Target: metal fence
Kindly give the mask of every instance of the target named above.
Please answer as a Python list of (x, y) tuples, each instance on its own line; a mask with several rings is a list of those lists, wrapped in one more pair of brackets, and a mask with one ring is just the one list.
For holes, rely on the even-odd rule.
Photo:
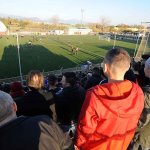
[[(93, 67), (101, 67), (101, 66), (100, 62), (99, 64), (92, 64), (91, 67), (90, 65), (88, 69), (85, 69), (80, 66), (79, 68), (79, 66), (71, 68), (64, 69), (62, 68), (58, 70), (51, 71), (45, 72), (43, 72), (44, 76), (46, 76), (50, 74), (55, 74), (56, 76), (61, 75), (63, 74), (61, 73), (68, 72), (86, 72), (90, 71)], [(15, 81), (21, 81), (21, 77), (19, 76), (15, 77), (8, 78), (0, 79), (0, 83), (11, 83)], [(23, 78), (23, 80), (26, 80), (27, 75), (24, 75)]]

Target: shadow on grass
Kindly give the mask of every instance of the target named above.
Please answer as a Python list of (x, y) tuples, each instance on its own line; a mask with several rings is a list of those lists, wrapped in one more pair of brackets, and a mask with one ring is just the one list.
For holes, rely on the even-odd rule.
[[(35, 69), (37, 69), (41, 71), (47, 71), (60, 69), (61, 67), (65, 67), (64, 68), (76, 66), (76, 63), (73, 62), (67, 58), (59, 54), (59, 55), (52, 53), (51, 51), (44, 47), (40, 45), (36, 45), (28, 46), (25, 44), (24, 45), (20, 45), (20, 54), (22, 71), (23, 75), (27, 74), (30, 70)], [(2, 58), (0, 62), (0, 78), (6, 78), (15, 76), (19, 76), (19, 70), (18, 57), (18, 53), (16, 45), (10, 45), (6, 47), (5, 46)]]
[[(128, 48), (121, 46), (116, 45), (116, 47), (119, 47), (125, 49), (127, 51), (129, 51), (127, 52), (131, 55), (129, 56), (133, 56), (134, 52), (134, 49)], [(99, 45), (95, 46), (101, 49), (103, 49), (107, 51), (112, 49), (114, 47), (110, 46), (97, 46)]]

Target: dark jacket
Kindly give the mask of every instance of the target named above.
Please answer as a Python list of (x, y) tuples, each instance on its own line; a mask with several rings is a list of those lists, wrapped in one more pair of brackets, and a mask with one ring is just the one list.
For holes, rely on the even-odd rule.
[(49, 102), (47, 101), (46, 100), (43, 95), (39, 93), (39, 91), (33, 88), (31, 88), (31, 91), (30, 91), (24, 95), (24, 97), (16, 101), (17, 107), (18, 108), (17, 112), (17, 116), (23, 115), (26, 116), (45, 115), (47, 115), (51, 117), (52, 116), (52, 112), (49, 107)]
[(144, 108), (142, 114), (138, 123), (138, 126), (134, 137), (128, 149), (131, 150), (140, 150), (145, 148), (149, 148), (150, 150), (150, 86), (148, 85), (141, 88), (143, 89), (145, 101), (144, 102)]
[(87, 90), (88, 89), (99, 84), (102, 79), (103, 78), (99, 75), (95, 74), (93, 74), (87, 81), (85, 85), (85, 89)]
[(28, 117), (21, 116), (12, 121), (11, 121), (4, 125), (0, 127), (0, 150), (72, 150), (73, 148), (72, 143), (68, 137), (69, 136), (64, 135), (63, 133), (57, 125), (57, 124), (52, 121), (48, 116), (44, 116)]
[(136, 83), (136, 76), (133, 71), (134, 70), (130, 69), (125, 73), (124, 78), (125, 79), (129, 80), (135, 83)]
[(76, 86), (72, 86), (64, 88), (62, 92), (58, 95), (55, 98), (55, 105), (57, 117), (59, 122), (61, 122), (63, 124), (70, 124), (71, 120), (73, 120), (77, 121), (78, 119), (79, 114), (85, 97), (85, 91), (82, 87)]

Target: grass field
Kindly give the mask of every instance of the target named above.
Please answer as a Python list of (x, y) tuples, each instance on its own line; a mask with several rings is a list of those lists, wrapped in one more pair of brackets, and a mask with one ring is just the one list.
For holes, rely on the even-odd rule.
[[(20, 54), (22, 70), (23, 75), (28, 74), (26, 73), (32, 69), (37, 69), (43, 71), (48, 71), (60, 69), (61, 67), (66, 68), (68, 68), (76, 66), (81, 64), (89, 60), (94, 63), (98, 63), (103, 60), (102, 59), (106, 52), (113, 47), (113, 39), (109, 42), (104, 40), (99, 40), (98, 36), (90, 35), (92, 36), (70, 36), (65, 35), (59, 36), (54, 35), (56, 36), (41, 37), (36, 38), (38, 39), (33, 39), (33, 36), (19, 37), (20, 49)], [(16, 37), (10, 36), (0, 38), (0, 79), (11, 77), (19, 76), (18, 57), (17, 49), (16, 44)], [(132, 56), (134, 52), (135, 46), (135, 42), (125, 41), (116, 41), (116, 46), (119, 46), (125, 48), (131, 55)], [(77, 55), (71, 53), (71, 47), (70, 45), (76, 46), (80, 49)], [(30, 40), (32, 42), (32, 46), (27, 46), (27, 44)]]

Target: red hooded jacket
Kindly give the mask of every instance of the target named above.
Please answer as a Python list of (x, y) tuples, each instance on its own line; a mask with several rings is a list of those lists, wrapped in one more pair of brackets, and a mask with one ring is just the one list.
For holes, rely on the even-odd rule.
[(142, 91), (140, 87), (136, 84), (127, 80), (119, 82), (112, 83), (108, 83), (101, 85), (96, 86), (88, 91), (82, 108), (80, 114), (75, 140), (75, 144), (79, 149), (86, 150), (126, 150), (128, 146), (134, 135), (138, 120), (143, 109), (144, 105), (144, 96)]

